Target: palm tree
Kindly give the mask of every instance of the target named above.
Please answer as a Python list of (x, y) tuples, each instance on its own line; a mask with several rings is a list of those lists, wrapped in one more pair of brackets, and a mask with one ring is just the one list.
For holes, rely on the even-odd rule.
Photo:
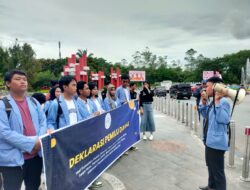
[(80, 58), (84, 55), (87, 55), (87, 49), (83, 50), (84, 49), (78, 49), (76, 54), (78, 58)]

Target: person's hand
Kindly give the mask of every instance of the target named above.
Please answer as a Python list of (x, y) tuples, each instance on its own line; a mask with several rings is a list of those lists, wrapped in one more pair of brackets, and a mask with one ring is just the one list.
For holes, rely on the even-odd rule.
[(47, 129), (47, 134), (52, 134), (54, 131), (54, 129)]
[(206, 105), (207, 101), (207, 96), (208, 98), (206, 91), (202, 91), (201, 94), (201, 100), (203, 105)]
[(41, 145), (39, 137), (36, 141), (35, 146), (33, 148), (32, 153), (38, 152), (41, 148)]
[(219, 92), (215, 92), (215, 104), (218, 105), (220, 104), (220, 99), (225, 96), (224, 95), (224, 94)]
[(140, 108), (140, 114), (143, 115), (144, 111), (144, 109), (142, 108)]
[(94, 114), (94, 116), (97, 116), (101, 114), (100, 111), (96, 111)]

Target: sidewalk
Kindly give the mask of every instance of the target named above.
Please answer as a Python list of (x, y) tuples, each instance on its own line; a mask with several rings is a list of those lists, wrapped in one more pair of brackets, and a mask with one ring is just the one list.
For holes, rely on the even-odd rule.
[[(156, 138), (152, 141), (142, 141), (138, 144), (139, 150), (130, 152), (129, 156), (124, 156), (111, 166), (106, 172), (115, 176), (123, 182), (127, 190), (194, 190), (201, 185), (207, 185), (207, 170), (204, 158), (204, 146), (199, 138), (192, 133), (188, 127), (180, 124), (174, 119), (165, 115), (155, 111), (156, 132), (154, 136)], [(244, 182), (240, 181), (242, 162), (239, 157), (235, 159), (235, 168), (228, 168), (226, 165), (227, 189), (230, 190), (250, 190), (250, 182)], [(106, 190), (110, 189), (110, 186), (106, 184), (103, 188), (98, 188), (101, 190)], [(226, 154), (225, 165), (229, 162)]]

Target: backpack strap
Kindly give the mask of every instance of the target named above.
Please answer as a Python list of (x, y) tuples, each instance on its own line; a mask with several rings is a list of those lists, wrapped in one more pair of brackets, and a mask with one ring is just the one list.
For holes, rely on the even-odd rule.
[(36, 100), (32, 97), (30, 95), (30, 99), (32, 103), (33, 102), (37, 107), (37, 103)]
[(9, 120), (11, 112), (12, 111), (12, 107), (7, 97), (4, 97), (0, 100), (2, 100), (5, 106), (5, 110), (8, 118)]
[[(12, 111), (12, 107), (7, 97), (4, 97), (0, 100), (2, 100), (5, 106), (5, 110), (8, 118), (9, 120), (11, 112)], [(33, 97), (30, 97), (31, 102), (33, 102), (37, 107), (37, 103)]]
[(59, 98), (55, 98), (57, 99), (58, 107), (56, 121), (57, 125), (57, 129), (59, 129), (59, 119), (62, 113), (63, 113), (62, 110), (60, 103), (61, 101), (60, 102)]

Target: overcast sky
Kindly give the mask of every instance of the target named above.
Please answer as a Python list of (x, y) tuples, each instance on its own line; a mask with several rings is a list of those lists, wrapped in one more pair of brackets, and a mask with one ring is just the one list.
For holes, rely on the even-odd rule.
[(176, 59), (183, 61), (185, 53), (188, 49), (193, 48), (207, 57), (215, 57), (245, 49), (250, 49), (250, 0), (125, 0), (42, 0), (38, 1), (30, 0), (0, 0), (0, 44), (6, 47), (12, 45), (16, 37), (22, 42), (30, 43), (34, 49), (38, 58), (58, 58), (58, 42), (60, 39), (62, 46), (62, 57), (69, 56), (77, 51), (77, 49), (87, 49), (98, 57), (102, 57), (109, 61), (116, 62), (124, 58), (130, 61), (133, 53), (138, 50), (141, 51), (147, 46), (157, 55), (168, 56), (169, 60)]

